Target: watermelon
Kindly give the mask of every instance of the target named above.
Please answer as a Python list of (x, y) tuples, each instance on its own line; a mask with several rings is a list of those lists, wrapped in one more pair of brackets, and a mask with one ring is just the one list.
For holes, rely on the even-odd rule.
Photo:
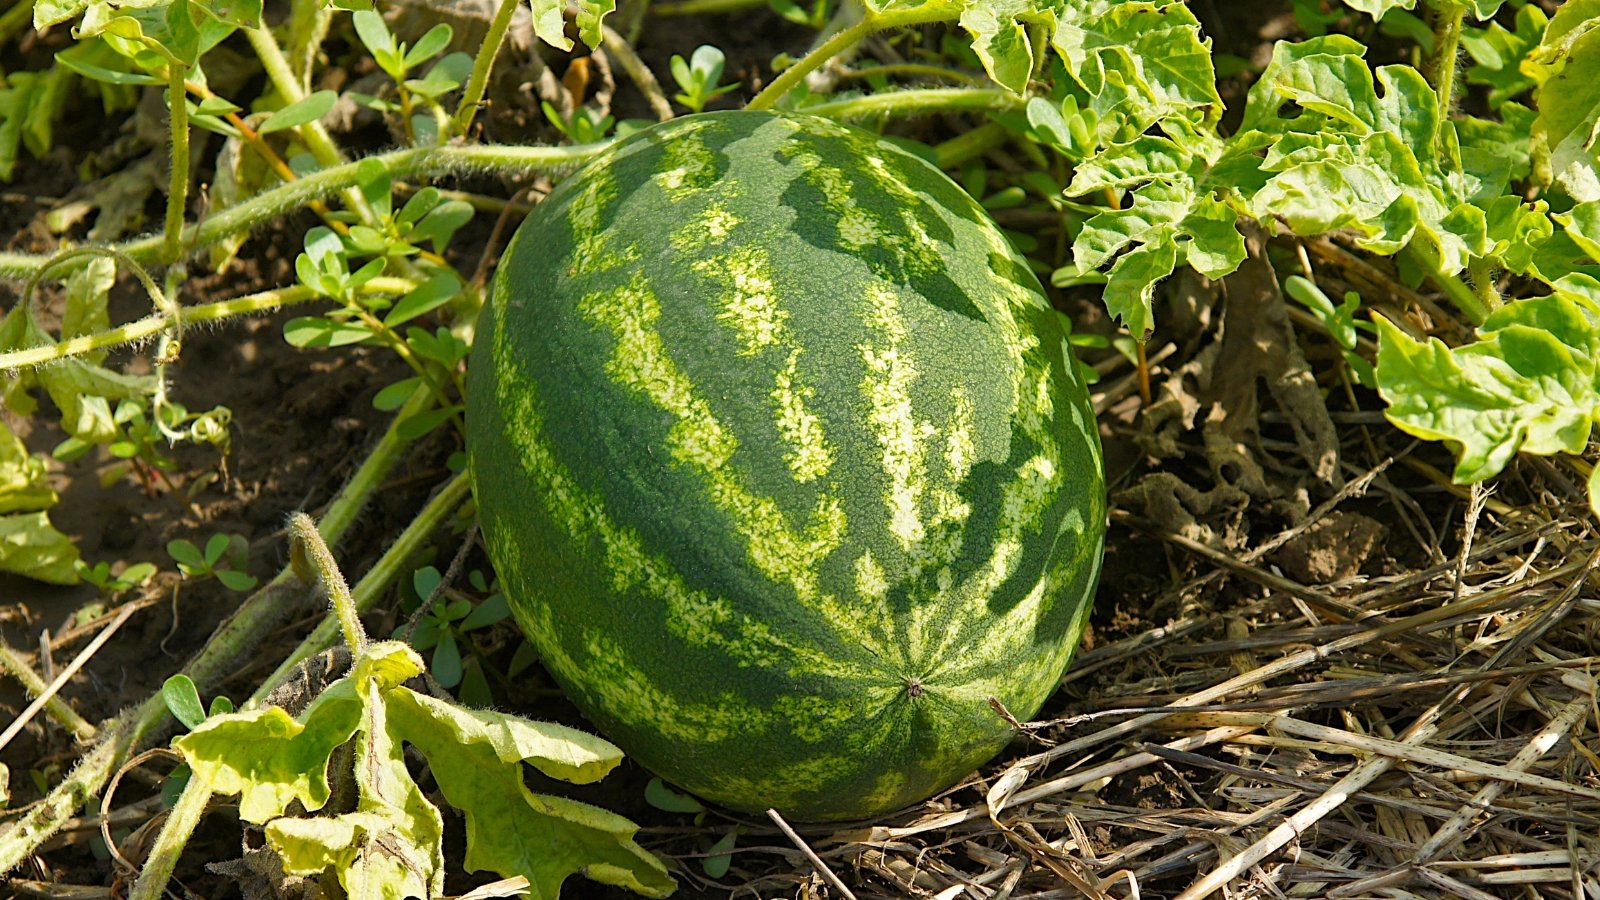
[(1097, 429), (1062, 326), (1030, 268), (979, 206), (935, 167), (877, 136), (812, 116), (736, 110), (686, 116), (630, 134), (567, 179), (524, 221), (500, 262), (472, 350), (468, 390), (469, 461), (483, 535), (516, 618), (551, 674), (585, 715), (638, 762), (679, 786), (728, 807), (814, 821), (874, 816), (924, 799), (967, 776), (1014, 737), (991, 698), (1017, 717), (1033, 716), (1055, 688), (1085, 624), (1100, 564), (1107, 509)]

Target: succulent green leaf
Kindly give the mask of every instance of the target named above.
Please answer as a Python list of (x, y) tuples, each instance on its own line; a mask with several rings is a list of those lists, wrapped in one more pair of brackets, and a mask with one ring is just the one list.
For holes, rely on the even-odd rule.
[(206, 719), (206, 711), (200, 700), (196, 686), (189, 676), (180, 673), (167, 679), (164, 683), (161, 692), (165, 704), (179, 722), (187, 728), (193, 729)]
[(467, 871), (493, 871), (505, 877), (527, 876), (535, 897), (555, 898), (567, 876), (580, 872), (593, 880), (624, 887), (649, 897), (667, 897), (677, 886), (660, 861), (632, 840), (638, 826), (620, 816), (573, 800), (531, 793), (523, 783), (522, 763), (527, 762), (548, 775), (582, 783), (599, 779), (620, 760), (621, 753), (600, 738), (553, 724), (532, 722), (492, 711), (465, 710), (410, 691), (396, 691), (389, 700), (390, 724), (425, 756), (446, 800), (466, 813), (468, 843), (464, 863)]
[(320, 118), (332, 108), (337, 99), (337, 93), (331, 90), (319, 90), (273, 113), (256, 128), (258, 133), (265, 134), (300, 126)]
[(645, 801), (657, 809), (667, 812), (690, 814), (698, 814), (706, 811), (706, 807), (698, 800), (691, 795), (678, 792), (669, 787), (658, 777), (652, 777), (647, 784), (644, 793)]
[(1600, 402), (1596, 381), (1595, 351), (1600, 350), (1600, 303), (1579, 293), (1559, 292), (1550, 296), (1514, 301), (1494, 312), (1479, 329), (1479, 341), (1453, 349), (1434, 339), (1420, 344), (1383, 317), (1374, 318), (1380, 337), (1377, 374), (1379, 392), (1390, 405), (1385, 415), (1399, 428), (1421, 438), (1445, 441), (1458, 456), (1453, 479), (1458, 483), (1473, 483), (1498, 474), (1519, 450), (1534, 454), (1579, 453), (1584, 449)]

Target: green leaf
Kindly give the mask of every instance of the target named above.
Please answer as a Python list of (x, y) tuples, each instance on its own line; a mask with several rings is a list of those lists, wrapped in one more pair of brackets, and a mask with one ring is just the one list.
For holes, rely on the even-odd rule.
[(41, 31), (47, 27), (77, 17), (89, 6), (92, 0), (35, 0), (33, 11), (33, 27)]
[(208, 564), (201, 552), (193, 543), (185, 539), (175, 539), (168, 542), (166, 548), (169, 555), (175, 561), (196, 570), (204, 570), (208, 568)]
[(645, 801), (657, 809), (667, 812), (687, 814), (698, 814), (706, 811), (705, 806), (697, 799), (690, 795), (678, 792), (669, 787), (658, 777), (652, 777), (647, 784), (644, 793)]
[(469, 871), (493, 871), (504, 877), (523, 875), (531, 881), (536, 897), (556, 897), (567, 876), (577, 873), (651, 897), (667, 897), (677, 886), (660, 861), (632, 840), (638, 826), (614, 813), (564, 798), (531, 793), (523, 782), (522, 763), (528, 762), (549, 776), (585, 783), (601, 777), (614, 766), (622, 754), (602, 739), (557, 725), (532, 722), (492, 711), (464, 710), (408, 690), (396, 690), (388, 702), (391, 726), (426, 757), (443, 796), (466, 815), (467, 847), (463, 865)]
[(397, 434), (404, 440), (415, 440), (430, 432), (464, 410), (463, 405), (458, 404), (429, 410), (408, 416), (397, 424)]
[(45, 511), (0, 516), (0, 571), (9, 572), (52, 584), (71, 585), (79, 582), (76, 564), (80, 559), (78, 550), (71, 540), (52, 525)]
[(175, 718), (187, 728), (193, 729), (206, 719), (206, 713), (200, 699), (194, 682), (186, 675), (181, 673), (170, 677), (164, 682), (161, 692), (164, 702)]
[(382, 160), (375, 157), (367, 157), (358, 162), (357, 175), (357, 183), (363, 197), (379, 217), (390, 216), (392, 185), (387, 167)]
[(356, 810), (333, 817), (274, 819), (265, 829), (268, 842), (282, 859), (286, 873), (313, 876), (329, 870), (336, 873), (347, 897), (394, 900), (443, 894), (442, 819), (437, 809), (426, 799), (406, 768), (401, 737), (395, 734), (388, 721), (385, 686), (368, 678), (359, 686), (362, 719), (356, 744), (354, 778), (358, 794)]
[(441, 23), (434, 26), (419, 39), (416, 44), (405, 53), (402, 64), (408, 70), (417, 66), (438, 54), (448, 45), (453, 35), (453, 29), (447, 24)]
[(1259, 170), (1266, 176), (1248, 200), (1257, 217), (1283, 219), (1299, 235), (1313, 235), (1343, 228), (1358, 231), (1362, 248), (1383, 254), (1394, 254), (1413, 242), (1449, 275), (1489, 249), (1483, 214), (1469, 203), (1483, 187), (1466, 179), (1454, 158), (1459, 152), (1453, 127), (1441, 121), (1437, 99), (1421, 75), (1407, 66), (1384, 66), (1376, 71), (1377, 88), (1361, 56), (1366, 48), (1345, 36), (1330, 35), (1296, 44), (1278, 43), (1268, 69), (1250, 90), (1240, 134), (1232, 141), (1232, 153), (1253, 155), (1265, 148)]
[(1016, 18), (1023, 13), (1038, 11), (1032, 0), (991, 0), (991, 2), (971, 4), (961, 14), (960, 25), (973, 36), (973, 49), (994, 81), (1018, 94), (1024, 93), (1034, 64), (1034, 54), (1026, 25)]
[(436, 252), (441, 252), (454, 234), (463, 226), (472, 219), (475, 211), (471, 205), (462, 200), (449, 200), (435, 206), (415, 225), (408, 237), (413, 241), (431, 240)]
[(578, 0), (577, 7), (576, 22), (581, 40), (593, 49), (600, 49), (603, 40), (602, 27), (604, 18), (615, 11), (616, 5), (615, 0)]
[(238, 27), (252, 28), (260, 26), (262, 13), (262, 0), (195, 0), (194, 6), (220, 21)]
[(421, 376), (413, 376), (389, 385), (377, 392), (372, 401), (374, 408), (383, 411), (393, 411), (400, 408), (410, 397), (422, 382)]
[(738, 827), (734, 827), (708, 849), (706, 857), (702, 862), (702, 869), (709, 878), (718, 879), (726, 875), (731, 866), (732, 855), (739, 833)]
[(449, 302), (461, 290), (461, 283), (455, 275), (448, 271), (441, 271), (400, 299), (384, 318), (385, 325), (393, 328), (429, 312)]
[(531, 0), (534, 33), (546, 43), (565, 51), (570, 51), (574, 44), (565, 35), (565, 0)]
[(440, 685), (447, 690), (455, 688), (460, 682), (462, 674), (462, 658), (454, 632), (446, 627), (441, 632), (430, 661), (430, 673)]
[(1382, 316), (1375, 319), (1379, 334), (1378, 389), (1389, 405), (1386, 415), (1397, 427), (1421, 438), (1445, 441), (1457, 455), (1456, 483), (1473, 483), (1498, 474), (1519, 450), (1541, 455), (1583, 452), (1600, 402), (1596, 381), (1596, 356), (1600, 351), (1600, 303), (1576, 294), (1560, 293), (1517, 301), (1497, 309), (1479, 329), (1479, 341), (1451, 350), (1436, 339), (1419, 344)]
[(1521, 69), (1537, 82), (1535, 136), (1548, 146), (1550, 169), (1555, 182), (1577, 201), (1600, 200), (1600, 97), (1600, 0), (1567, 0), (1548, 23), (1539, 47), (1526, 60)]
[(330, 684), (298, 717), (291, 717), (281, 708), (273, 707), (212, 717), (188, 734), (174, 739), (173, 744), (197, 776), (204, 779), (216, 794), (240, 794), (240, 816), (246, 821), (260, 825), (283, 814), (290, 803), (298, 799), (307, 810), (319, 810), (329, 797), (327, 762), (334, 749), (349, 739), (361, 724), (364, 710), (356, 688), (371, 679), (390, 688), (423, 671), (420, 659), (402, 644), (388, 642), (370, 646), (357, 662), (353, 673)]
[(271, 114), (256, 129), (259, 134), (265, 134), (300, 126), (319, 119), (332, 108), (337, 99), (337, 93), (331, 90), (319, 90)]
[(1104, 297), (1107, 308), (1136, 336), (1142, 336), (1153, 327), (1152, 301), (1155, 282), (1169, 275), (1183, 261), (1209, 277), (1218, 277), (1236, 269), (1246, 255), (1243, 239), (1236, 228), (1237, 215), (1214, 195), (1197, 193), (1193, 181), (1183, 178), (1150, 181), (1134, 193), (1127, 209), (1108, 210), (1086, 221), (1073, 245), (1073, 258), (1080, 273), (1099, 268), (1125, 248), (1132, 247), (1112, 264)]
[(426, 601), (432, 596), (442, 581), (442, 575), (435, 566), (425, 566), (414, 571), (412, 579), (412, 587), (419, 600)]
[(247, 573), (230, 569), (222, 569), (214, 573), (218, 580), (226, 587), (231, 590), (240, 592), (250, 590), (258, 584), (258, 579)]
[(469, 614), (460, 622), (459, 631), (467, 632), (508, 620), (511, 614), (508, 602), (503, 593), (496, 593), (476, 605)]
[(373, 337), (373, 332), (363, 324), (351, 322), (339, 322), (320, 317), (295, 317), (284, 324), (284, 339), (293, 346), (305, 348), (329, 348), (356, 344)]
[(1090, 98), (1089, 107), (1097, 116), (1103, 140), (1129, 140), (1157, 125), (1173, 139), (1181, 140), (1194, 129), (1209, 133), (1220, 119), (1224, 107), (1217, 92), (1210, 43), (1202, 37), (1199, 22), (1185, 4), (1170, 1), (1107, 3), (1100, 0), (1064, 0), (1062, 13), (1052, 23), (1051, 43), (1066, 63), (1068, 72)]
[(166, 83), (161, 78), (146, 73), (112, 69), (92, 63), (69, 51), (85, 45), (81, 44), (58, 53), (55, 58), (58, 63), (69, 70), (89, 79), (105, 83), (123, 85), (153, 85)]
[(1375, 20), (1381, 20), (1388, 11), (1392, 9), (1412, 10), (1415, 6), (1416, 0), (1343, 0), (1344, 5), (1371, 16)]
[(1490, 108), (1498, 108), (1504, 103), (1534, 87), (1537, 83), (1533, 77), (1522, 71), (1521, 64), (1539, 44), (1549, 19), (1537, 4), (1527, 4), (1517, 11), (1514, 31), (1509, 31), (1495, 21), (1484, 28), (1463, 28), (1461, 45), (1474, 63), (1465, 71), (1468, 84), (1488, 85), (1491, 89), (1488, 98)]

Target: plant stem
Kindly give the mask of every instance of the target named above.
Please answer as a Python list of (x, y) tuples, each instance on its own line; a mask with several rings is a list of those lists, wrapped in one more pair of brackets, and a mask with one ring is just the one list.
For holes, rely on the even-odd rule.
[(606, 50), (617, 58), (626, 72), (645, 96), (652, 110), (660, 121), (667, 121), (673, 117), (673, 110), (654, 74), (637, 54), (628, 38), (608, 26), (602, 26), (603, 45)]
[(358, 615), (347, 583), (335, 559), (311, 517), (302, 512), (296, 512), (290, 518), (288, 527), (293, 545), (291, 552), (297, 559), (303, 556), (307, 558), (317, 581), (326, 593), (347, 645), (353, 654), (360, 654), (366, 647), (367, 637)]
[[(390, 547), (357, 584), (351, 593), (352, 605), (356, 612), (364, 611), (372, 606), (402, 574), (426, 541), (467, 496), (471, 484), (466, 473), (459, 473), (431, 499)], [(338, 619), (331, 617), (322, 621), (261, 685), (247, 702), (246, 707), (257, 704), (285, 679), (300, 662), (330, 646), (342, 627)], [(413, 399), (427, 394), (420, 389)]]
[(655, 16), (681, 16), (726, 14), (744, 11), (767, 5), (767, 0), (680, 0), (682, 1), (655, 5), (652, 11)]
[(451, 126), (451, 133), (458, 136), (466, 135), (486, 92), (487, 80), (494, 61), (502, 45), (511, 20), (521, 0), (501, 0), (483, 43), (476, 56), (475, 63)]
[(137, 880), (128, 895), (128, 900), (160, 900), (186, 844), (203, 817), (212, 794), (209, 784), (201, 777), (190, 777), (176, 803), (169, 812)]
[[(166, 315), (158, 313), (106, 331), (74, 337), (57, 343), (8, 352), (0, 354), (0, 371), (41, 365), (97, 351), (133, 344), (160, 333), (171, 327), (174, 321)], [(179, 309), (178, 320), (184, 327), (275, 310), (293, 305), (326, 299), (301, 284), (290, 287)], [(388, 277), (378, 277), (360, 287), (357, 292), (365, 296), (401, 296), (416, 287), (410, 280)]]
[(874, 76), (898, 76), (934, 78), (953, 81), (975, 87), (984, 87), (990, 83), (986, 79), (946, 67), (926, 64), (910, 63), (898, 63), (843, 70), (839, 73), (842, 78), (851, 79), (865, 79)]
[[(96, 795), (136, 745), (169, 724), (172, 717), (159, 691), (137, 707), (115, 717), (101, 727), (102, 738), (60, 785), (0, 834), (0, 875), (15, 869), (66, 823), (92, 795)], [(279, 623), (282, 592), (294, 592), (295, 575), (288, 568), (250, 596), (219, 628), (183, 670), (203, 691), (231, 674), (239, 658), (258, 645), (263, 632)], [(375, 448), (328, 507), (318, 527), (321, 534), (334, 543), (345, 534), (411, 442), (399, 437), (398, 424), (428, 404), (428, 392), (420, 389), (398, 413)]]
[(1412, 245), (1408, 244), (1401, 252), (1414, 264), (1418, 266), (1441, 290), (1470, 322), (1474, 326), (1481, 324), (1487, 317), (1490, 310), (1474, 291), (1457, 276), (1442, 271), (1424, 253), (1414, 250)]
[(1468, 265), (1468, 274), (1472, 281), (1472, 285), (1476, 295), (1486, 308), (1491, 313), (1500, 306), (1503, 300), (1495, 286), (1492, 269), (1487, 261), (1482, 258), (1473, 258)]
[[(566, 147), (535, 147), (515, 145), (429, 147), (402, 149), (374, 157), (383, 161), (395, 178), (424, 178), (467, 172), (527, 172), (569, 168), (592, 158), (610, 143), (606, 142)], [(316, 200), (327, 198), (358, 183), (358, 163), (348, 163), (316, 172), (263, 193), (184, 228), (183, 239), (185, 246), (203, 246), (248, 230)], [(34, 254), (0, 253), (0, 279), (23, 280), (33, 275), (50, 256)], [(163, 240), (158, 236), (141, 238), (107, 248), (123, 252), (129, 258), (145, 264), (159, 259)]]
[(169, 90), (171, 138), (171, 169), (165, 223), (163, 261), (169, 265), (176, 263), (182, 254), (182, 239), (187, 191), (190, 173), (186, 80), (186, 68), (180, 64), (169, 63), (167, 67)]
[(962, 110), (979, 110), (1004, 112), (1023, 108), (1025, 98), (1002, 89), (933, 88), (891, 91), (825, 102), (805, 107), (803, 113), (843, 120), (879, 115), (901, 117)]
[(1457, 0), (1436, 0), (1433, 4), (1435, 17), (1434, 52), (1427, 74), (1436, 94), (1439, 111), (1439, 136), (1435, 143), (1443, 147), (1443, 130), (1447, 127), (1455, 111), (1455, 78), (1463, 25), (1467, 10), (1465, 5)]
[(937, 167), (951, 168), (982, 155), (989, 150), (1002, 145), (1010, 138), (1010, 133), (1001, 124), (990, 122), (976, 128), (970, 129), (933, 147)]
[[(17, 679), (29, 696), (36, 697), (43, 695), (49, 687), (46, 683), (9, 644), (0, 639), (0, 667)], [(43, 711), (74, 734), (81, 741), (89, 741), (96, 735), (96, 728), (58, 697), (53, 697), (45, 703)]]
[(892, 28), (950, 20), (956, 18), (946, 9), (910, 9), (878, 14), (868, 13), (858, 22), (840, 31), (784, 71), (746, 105), (746, 109), (761, 110), (773, 108), (786, 94), (812, 71), (820, 67), (832, 58), (875, 32)]
[[(307, 95), (284, 54), (268, 27), (241, 29), (259, 58), (270, 81), (287, 105), (300, 101)], [(312, 120), (296, 129), (317, 161), (325, 167), (335, 166), (344, 161), (342, 153), (319, 120)]]

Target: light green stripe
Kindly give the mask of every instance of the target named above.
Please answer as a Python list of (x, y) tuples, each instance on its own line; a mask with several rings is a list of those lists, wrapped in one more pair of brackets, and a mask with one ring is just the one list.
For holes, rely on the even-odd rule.
[(710, 186), (715, 180), (715, 156), (698, 133), (709, 123), (702, 120), (685, 124), (665, 144), (665, 153), (658, 172), (650, 178), (674, 201), (682, 201)]
[(696, 395), (691, 381), (671, 358), (656, 327), (662, 308), (644, 276), (638, 273), (628, 284), (617, 290), (588, 295), (578, 303), (582, 314), (609, 330), (617, 340), (605, 370), (622, 385), (648, 398), (655, 406), (676, 418), (666, 440), (673, 458), (701, 472), (714, 505), (728, 515), (746, 543), (748, 558), (768, 578), (791, 586), (801, 603), (811, 604), (827, 600), (821, 596), (816, 564), (842, 546), (846, 532), (845, 515), (839, 497), (823, 494), (809, 514), (803, 531), (793, 530), (775, 499), (751, 493), (730, 461), (739, 444), (735, 437), (713, 414), (705, 400)]
[(895, 291), (879, 281), (868, 285), (864, 320), (879, 341), (856, 346), (868, 370), (860, 386), (869, 403), (868, 424), (881, 451), (880, 464), (890, 483), (883, 499), (888, 511), (888, 529), (909, 557), (927, 535), (918, 507), (926, 485), (926, 460), (929, 439), (936, 433), (933, 424), (916, 419), (911, 398), (911, 388), (917, 377), (917, 369), (905, 346), (908, 334)]

